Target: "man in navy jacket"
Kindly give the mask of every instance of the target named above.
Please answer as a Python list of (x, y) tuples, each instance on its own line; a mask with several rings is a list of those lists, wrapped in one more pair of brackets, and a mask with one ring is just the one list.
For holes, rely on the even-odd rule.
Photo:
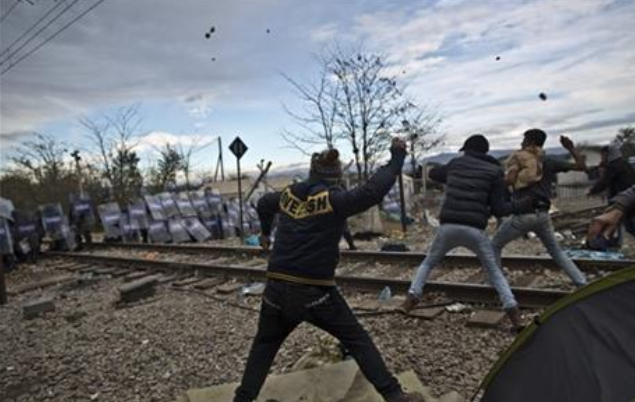
[(404, 393), (396, 378), (389, 373), (379, 352), (368, 334), (357, 320), (336, 287), (334, 276), (339, 259), (339, 244), (347, 218), (380, 203), (391, 188), (401, 170), (406, 153), (403, 140), (394, 139), (391, 149), (392, 159), (365, 184), (346, 192), (340, 185), (342, 170), (338, 151), (333, 149), (312, 155), (310, 179), (290, 186), (282, 191), (265, 195), (258, 202), (258, 211), (262, 229), (261, 242), (263, 248), (268, 248), (274, 216), (279, 215), (275, 240), (267, 271), (268, 280), (262, 303), (257, 333), (250, 351), (242, 381), (236, 392), (234, 402), (251, 402), (257, 398), (273, 360), (286, 337), (301, 323), (306, 321), (324, 330), (337, 338), (355, 359), (364, 375), (388, 402), (408, 402), (423, 401), (420, 397)]

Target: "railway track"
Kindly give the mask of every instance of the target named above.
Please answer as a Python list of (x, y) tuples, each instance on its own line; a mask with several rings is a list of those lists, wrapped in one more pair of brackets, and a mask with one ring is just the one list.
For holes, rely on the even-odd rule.
[[(231, 256), (242, 255), (250, 257), (266, 257), (267, 253), (258, 247), (240, 246), (194, 245), (150, 244), (128, 243), (94, 243), (88, 248), (94, 250), (105, 250), (116, 248), (135, 250), (141, 250), (150, 252), (154, 251), (164, 253), (176, 253), (198, 255), (218, 255)], [(404, 264), (416, 266), (422, 262), (427, 254), (420, 252), (392, 252), (370, 251), (357, 251), (341, 250), (341, 257), (343, 261), (356, 262), (376, 262), (392, 264)], [(538, 268), (553, 270), (560, 270), (550, 257), (523, 256), (504, 256), (502, 262), (505, 267), (512, 270)], [(578, 267), (585, 272), (614, 271), (628, 267), (635, 266), (635, 260), (609, 260), (573, 259)], [(445, 256), (443, 266), (480, 266), (478, 260), (474, 255), (453, 254)]]
[[(238, 278), (247, 282), (264, 281), (266, 272), (265, 267), (255, 267), (176, 261), (161, 261), (148, 259), (72, 253), (47, 252), (48, 256), (72, 260), (78, 263), (131, 268), (153, 272), (170, 273), (179, 273), (209, 277), (222, 275), (231, 278)], [(483, 284), (466, 283), (432, 280), (426, 284), (426, 292), (440, 292), (453, 300), (471, 303), (498, 304), (498, 296), (493, 288)], [(389, 286), (394, 292), (405, 293), (410, 285), (410, 280), (385, 277), (377, 277), (341, 275), (336, 277), (338, 285), (356, 290), (377, 292)], [(512, 289), (522, 307), (531, 308), (544, 308), (569, 293), (562, 290), (527, 288), (523, 287), (513, 287)]]

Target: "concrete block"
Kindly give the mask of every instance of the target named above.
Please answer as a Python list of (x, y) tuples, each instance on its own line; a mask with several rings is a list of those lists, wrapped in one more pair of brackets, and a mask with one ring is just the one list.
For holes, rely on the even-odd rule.
[(130, 282), (147, 276), (151, 276), (152, 275), (148, 272), (144, 271), (135, 271), (131, 273), (130, 273), (123, 278), (124, 282)]
[(179, 287), (185, 287), (201, 281), (202, 279), (203, 278), (195, 277), (187, 277), (172, 284), (172, 286)]
[(442, 314), (446, 310), (442, 307), (435, 307), (433, 308), (417, 309), (410, 311), (409, 316), (426, 320), (431, 320)]
[(224, 284), (227, 280), (226, 278), (220, 276), (218, 277), (208, 278), (202, 281), (195, 284), (194, 287), (195, 289), (202, 290), (210, 289), (210, 288)]
[(127, 303), (136, 301), (154, 295), (155, 291), (155, 285), (162, 275), (153, 275), (151, 276), (147, 276), (124, 284), (119, 287), (120, 297), (120, 302)]
[(113, 267), (102, 267), (94, 270), (93, 273), (97, 275), (111, 275), (115, 272), (119, 270), (119, 268)]
[(498, 327), (505, 317), (505, 313), (499, 310), (480, 310), (471, 316), (467, 323), (467, 327), (493, 328)]
[(10, 294), (18, 294), (34, 290), (62, 284), (71, 282), (75, 281), (75, 277), (66, 275), (68, 276), (63, 276), (50, 278), (37, 282), (23, 285), (10, 290), (9, 291)]
[(217, 292), (221, 294), (227, 294), (236, 292), (244, 286), (244, 284), (240, 283), (230, 283), (217, 287)]
[(35, 318), (47, 312), (55, 311), (55, 307), (53, 299), (51, 296), (25, 302), (22, 307), (23, 313), (23, 318), (28, 320)]

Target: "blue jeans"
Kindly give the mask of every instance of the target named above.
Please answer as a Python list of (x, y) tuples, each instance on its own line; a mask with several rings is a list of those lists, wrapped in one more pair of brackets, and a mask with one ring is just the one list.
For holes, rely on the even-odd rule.
[(522, 236), (531, 231), (535, 233), (557, 265), (563, 269), (576, 286), (584, 286), (586, 283), (586, 278), (571, 259), (562, 251), (555, 237), (552, 223), (548, 212), (538, 212), (529, 214), (515, 215), (505, 221), (495, 234), (492, 240), (492, 244), (499, 266), (501, 263), (501, 257), (502, 249), (510, 242)]
[(477, 255), (487, 274), (488, 281), (497, 291), (504, 308), (511, 308), (518, 305), (512, 293), (509, 285), (496, 259), (492, 246), (486, 232), (470, 226), (454, 224), (442, 224), (438, 230), (426, 257), (418, 269), (412, 282), (409, 293), (417, 298), (421, 297), (423, 288), (431, 270), (440, 263), (446, 254), (456, 247), (465, 247)]

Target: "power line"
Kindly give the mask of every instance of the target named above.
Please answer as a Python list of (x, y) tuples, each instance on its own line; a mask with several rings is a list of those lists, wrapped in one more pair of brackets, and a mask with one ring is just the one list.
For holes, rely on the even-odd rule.
[(5, 14), (1, 17), (0, 18), (0, 23), (6, 19), (9, 14), (10, 14), (20, 1), (21, 0), (15, 0), (15, 1)]
[(0, 57), (1, 57), (10, 50), (13, 46), (19, 42), (34, 29), (45, 19), (57, 8), (64, 4), (63, 1), (59, 1), (51, 8), (39, 19), (26, 31), (15, 40), (9, 45), (5, 49), (1, 54), (0, 52)]
[(67, 6), (61, 11), (51, 20), (39, 30), (34, 34), (25, 42), (16, 49), (6, 56), (4, 60), (0, 61), (0, 66), (4, 65), (8, 61), (14, 56), (18, 53), (32, 41), (37, 38), (40, 33), (41, 33), (70, 9), (72, 7), (80, 0), (75, 0)]
[(94, 4), (72, 20), (57, 31), (52, 35), (42, 42), (37, 46), (21, 57), (0, 73), (0, 76), (6, 73), (23, 60), (39, 49), (73, 24), (98, 6), (106, 0), (100, 0)]

